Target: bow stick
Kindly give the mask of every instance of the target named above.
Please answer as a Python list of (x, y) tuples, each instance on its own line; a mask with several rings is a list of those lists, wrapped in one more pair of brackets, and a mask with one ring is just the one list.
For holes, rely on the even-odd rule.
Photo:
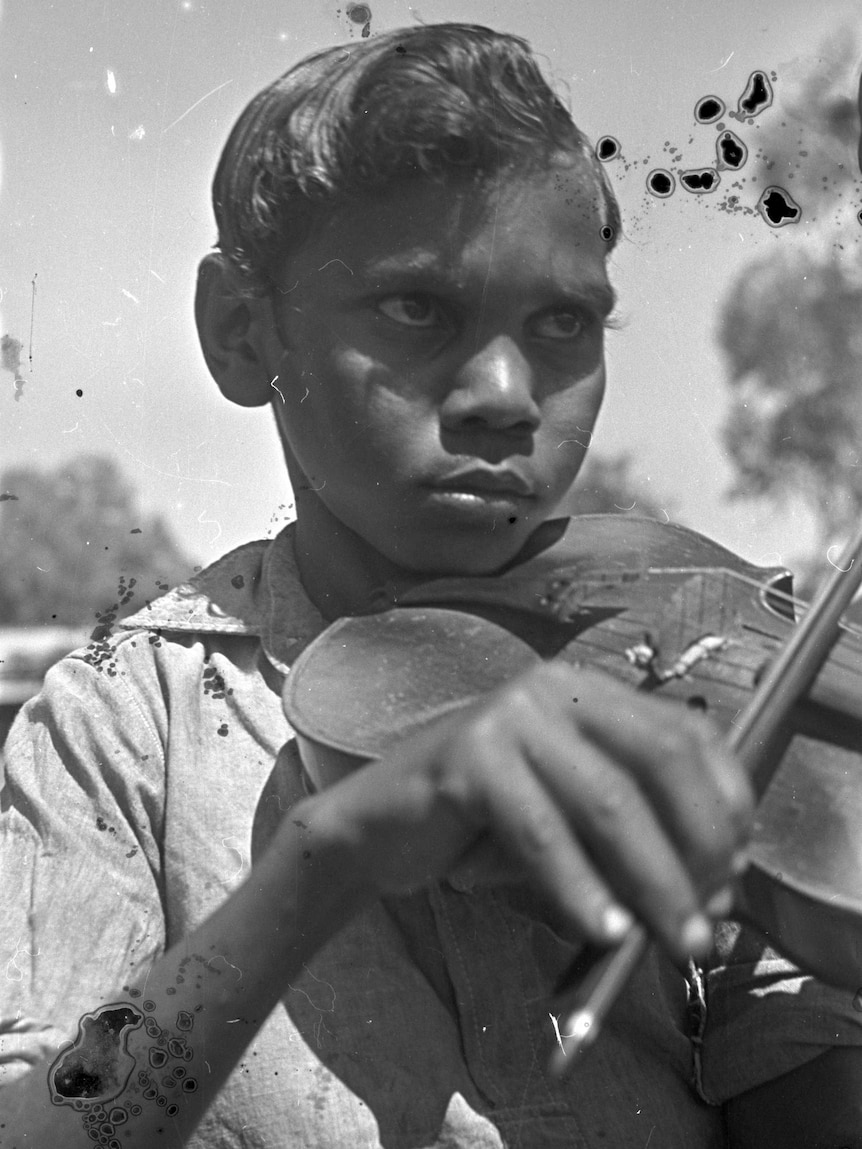
[[(758, 800), (766, 790), (780, 761), (769, 753), (775, 738), (797, 701), (808, 692), (836, 640), (839, 622), (862, 582), (862, 526), (834, 566), (823, 587), (777, 658), (759, 681), (749, 703), (728, 738), (728, 744), (750, 774)], [(651, 944), (648, 932), (640, 923), (632, 927), (618, 947), (602, 952), (595, 960), (576, 962), (567, 981), (587, 963), (587, 971), (581, 974), (563, 1024), (557, 1026), (558, 1044), (549, 1063), (550, 1074), (558, 1079), (564, 1076), (598, 1037), (608, 1013)]]

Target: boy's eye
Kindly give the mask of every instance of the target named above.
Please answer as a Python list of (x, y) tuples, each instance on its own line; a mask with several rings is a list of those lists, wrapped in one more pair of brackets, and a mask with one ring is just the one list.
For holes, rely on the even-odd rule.
[(587, 326), (587, 321), (584, 316), (572, 311), (563, 310), (548, 313), (542, 316), (535, 322), (534, 327), (535, 334), (542, 338), (560, 340), (569, 340), (578, 337), (583, 334)]
[(393, 295), (378, 302), (377, 307), (386, 317), (406, 326), (425, 328), (429, 328), (436, 325), (440, 318), (439, 311), (432, 299), (428, 296), (416, 294), (417, 295)]

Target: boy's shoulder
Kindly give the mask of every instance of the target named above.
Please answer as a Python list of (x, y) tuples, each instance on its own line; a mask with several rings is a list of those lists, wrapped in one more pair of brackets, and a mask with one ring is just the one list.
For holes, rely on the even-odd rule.
[(118, 630), (134, 630), (138, 629), (249, 635), (261, 634), (261, 591), (266, 554), (271, 544), (269, 540), (256, 540), (232, 550), (195, 575), (116, 624)]

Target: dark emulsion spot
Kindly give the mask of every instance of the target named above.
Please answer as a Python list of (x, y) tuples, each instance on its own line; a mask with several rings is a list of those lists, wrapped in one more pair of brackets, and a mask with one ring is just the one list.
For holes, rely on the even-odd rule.
[(127, 1003), (117, 1003), (103, 1007), (82, 1017), (74, 1043), (60, 1054), (49, 1070), (48, 1079), (53, 1105), (72, 1104), (81, 1100), (106, 1101), (118, 1096), (124, 1088), (135, 1065), (135, 1060), (127, 1051), (128, 1032), (140, 1026), (144, 1016), (136, 1008)]
[(617, 157), (620, 153), (620, 142), (610, 135), (607, 135), (600, 138), (596, 145), (595, 153), (598, 159), (603, 162), (607, 162)]
[(707, 95), (698, 100), (694, 110), (694, 117), (696, 121), (701, 124), (711, 124), (718, 120), (724, 113), (726, 109), (726, 105), (719, 97), (712, 95)]
[(361, 34), (362, 38), (368, 38), (371, 33), (371, 24), (372, 12), (369, 5), (362, 3), (354, 3), (348, 5), (346, 9), (346, 15), (351, 22), (358, 25), (362, 25)]
[(737, 111), (737, 118), (748, 118), (756, 116), (771, 105), (773, 101), (773, 91), (769, 79), (763, 70), (755, 70), (750, 76), (744, 92), (739, 99)]
[(741, 139), (734, 133), (728, 130), (722, 133), (718, 138), (716, 143), (717, 165), (720, 169), (740, 170), (745, 164), (748, 156), (748, 149)]
[(686, 190), (695, 194), (706, 194), (714, 191), (720, 182), (720, 177), (713, 168), (684, 170), (680, 175), (680, 181)]
[(765, 189), (756, 205), (757, 210), (768, 225), (775, 228), (797, 223), (801, 218), (801, 209), (786, 190), (773, 185)]
[(646, 178), (647, 189), (650, 193), (659, 198), (667, 198), (672, 195), (675, 189), (675, 179), (671, 172), (664, 169), (653, 169)]

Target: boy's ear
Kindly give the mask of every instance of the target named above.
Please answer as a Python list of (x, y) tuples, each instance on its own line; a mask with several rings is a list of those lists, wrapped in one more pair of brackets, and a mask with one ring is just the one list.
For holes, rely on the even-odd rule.
[(267, 298), (244, 295), (236, 272), (221, 254), (210, 254), (203, 259), (199, 267), (195, 303), (195, 315), (199, 339), (208, 368), (223, 394), (229, 400), (243, 406), (264, 406), (272, 397), (266, 349), (274, 336), (271, 307)]

